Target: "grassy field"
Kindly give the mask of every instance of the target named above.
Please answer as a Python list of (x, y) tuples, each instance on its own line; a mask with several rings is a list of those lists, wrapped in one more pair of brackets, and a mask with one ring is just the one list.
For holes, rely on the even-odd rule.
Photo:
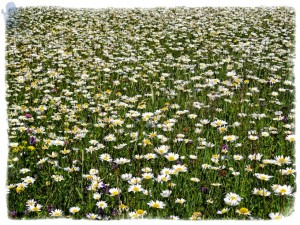
[(7, 22), (6, 37), (6, 69), (9, 133), (9, 150), (7, 184), (7, 196), (8, 217), (15, 219), (27, 219), (63, 217), (78, 219), (130, 219), (152, 218), (194, 220), (221, 219), (279, 219), (293, 212), (294, 194), (296, 190), (294, 141), (295, 91), (293, 68), (295, 41), (295, 11), (291, 8), (207, 8), (95, 9), (85, 10), (48, 7), (27, 7), (12, 11)]

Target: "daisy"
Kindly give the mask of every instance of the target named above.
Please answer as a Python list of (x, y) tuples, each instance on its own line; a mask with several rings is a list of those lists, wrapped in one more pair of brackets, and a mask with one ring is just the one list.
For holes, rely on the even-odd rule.
[(289, 156), (285, 157), (282, 155), (278, 156), (275, 157), (275, 162), (277, 165), (290, 164), (291, 164), (291, 160)]
[(189, 155), (189, 158), (193, 160), (196, 160), (198, 157), (195, 155)]
[(98, 201), (96, 204), (97, 207), (103, 209), (104, 209), (109, 205), (105, 202), (107, 201)]
[(101, 217), (96, 214), (91, 213), (87, 213), (89, 214), (86, 214), (86, 217), (91, 220), (101, 219)]
[(30, 207), (28, 206), (33, 206), (37, 203), (34, 199), (30, 199), (32, 200), (28, 200), (26, 203), (26, 207), (27, 206)]
[(156, 200), (156, 201), (151, 200), (148, 204), (147, 202), (147, 205), (153, 208), (158, 208), (162, 209), (165, 208), (166, 204), (161, 201)]
[(171, 195), (172, 191), (168, 190), (163, 190), (161, 194), (162, 197), (167, 198)]
[(144, 158), (148, 160), (154, 159), (157, 158), (157, 155), (153, 153), (149, 153), (145, 155), (144, 154)]
[(122, 191), (118, 188), (112, 188), (108, 190), (110, 191), (108, 192), (112, 195), (109, 196), (116, 196), (120, 194), (121, 192)]
[(36, 179), (33, 178), (29, 176), (26, 177), (21, 179), (26, 183), (29, 184), (33, 184), (34, 183)]
[(27, 168), (24, 168), (20, 170), (20, 173), (24, 174), (29, 172), (31, 171)]
[(128, 189), (128, 192), (134, 192), (134, 193), (138, 192), (142, 192), (144, 189), (140, 186), (142, 185), (136, 184), (135, 185), (131, 185)]
[(124, 204), (120, 204), (122, 205), (119, 205), (119, 209), (122, 211), (128, 211), (129, 208)]
[(142, 173), (142, 178), (146, 180), (152, 179), (154, 176), (152, 173), (144, 173), (143, 175)]
[(250, 135), (247, 137), (251, 140), (257, 140), (258, 138), (259, 137), (254, 135)]
[(72, 207), (69, 209), (70, 213), (74, 214), (80, 211), (80, 208), (76, 206), (77, 207)]
[(264, 188), (262, 189), (263, 188), (256, 189), (258, 188), (254, 188), (252, 192), (254, 195), (266, 196), (270, 196), (271, 194), (272, 193), (268, 191), (268, 190)]
[(106, 141), (109, 142), (116, 141), (116, 138), (114, 134), (110, 134), (104, 137), (105, 142)]
[(62, 211), (59, 209), (54, 209), (56, 210), (52, 210), (50, 213), (50, 216), (53, 217), (61, 217), (62, 215)]
[(274, 176), (271, 176), (264, 174), (255, 173), (254, 176), (255, 176), (259, 179), (265, 181), (271, 180), (269, 179), (273, 177)]
[(180, 218), (178, 216), (172, 215), (170, 216), (170, 220), (179, 220)]
[(123, 180), (127, 181), (131, 179), (132, 178), (132, 174), (125, 173), (127, 174), (122, 174), (121, 177)]
[(55, 180), (53, 181), (60, 182), (64, 180), (64, 177), (61, 175), (52, 175), (51, 177)]
[(177, 172), (187, 172), (187, 167), (183, 165), (177, 164), (179, 165), (173, 165), (172, 168)]
[(169, 153), (165, 155), (165, 158), (169, 161), (176, 161), (179, 157), (179, 155), (174, 153)]
[(164, 175), (168, 175), (172, 174), (172, 170), (169, 168), (163, 168), (160, 172), (160, 174)]
[(140, 209), (139, 209), (134, 212), (140, 217), (142, 217), (147, 214), (147, 211)]
[(190, 178), (191, 181), (195, 182), (199, 182), (201, 180), (198, 178)]
[(123, 164), (128, 163), (131, 161), (129, 159), (123, 158), (118, 158), (114, 160), (115, 163), (120, 165)]
[(131, 178), (128, 182), (128, 183), (133, 185), (134, 184), (138, 184), (142, 182), (142, 179), (139, 177), (135, 177)]
[(250, 211), (246, 208), (242, 207), (242, 208), (236, 210), (237, 213), (241, 215), (251, 215), (251, 211)]
[(111, 162), (112, 160), (111, 156), (109, 155), (111, 154), (103, 153), (105, 154), (101, 154), (100, 157), (99, 157), (102, 162), (104, 161)]
[(224, 136), (223, 139), (223, 140), (231, 142), (233, 142), (237, 140), (238, 136), (232, 135), (226, 135), (228, 136)]
[(235, 155), (233, 156), (234, 160), (239, 161), (243, 159), (243, 156), (241, 155)]
[(146, 173), (151, 172), (152, 172), (152, 169), (149, 167), (144, 167), (146, 168), (142, 168), (142, 171)]
[(260, 161), (263, 155), (259, 153), (253, 153), (255, 154), (251, 154), (247, 157), (252, 161)]
[(221, 210), (217, 211), (217, 214), (224, 214), (228, 212), (229, 210), (229, 208), (224, 208)]
[(139, 217), (139, 215), (135, 212), (129, 212), (129, 214), (128, 214), (130, 219), (138, 219)]
[(171, 179), (170, 176), (171, 175), (161, 174), (163, 175), (158, 175), (156, 179), (156, 181), (160, 183), (169, 181)]
[(291, 196), (292, 194), (292, 192), (293, 188), (289, 185), (278, 185), (278, 186), (274, 191), (275, 193), (282, 196), (284, 195)]
[(175, 203), (182, 204), (183, 204), (187, 201), (186, 200), (182, 198), (178, 199), (180, 198), (176, 198)]
[(28, 210), (31, 212), (40, 212), (42, 207), (42, 205), (38, 204), (34, 205), (32, 205), (28, 207)]
[(290, 142), (295, 142), (295, 135), (289, 135), (287, 136), (286, 136), (285, 140), (289, 141)]
[(166, 154), (164, 153), (168, 153), (167, 152), (170, 148), (171, 147), (164, 145), (162, 145), (154, 149), (154, 151), (161, 155)]
[(280, 173), (283, 175), (293, 175), (296, 171), (294, 169), (290, 168), (288, 168), (280, 170)]
[(98, 200), (100, 199), (102, 194), (96, 192), (96, 193), (93, 194), (93, 199)]
[(271, 212), (270, 214), (269, 212), (269, 217), (273, 220), (277, 220), (285, 218), (284, 217), (281, 213), (277, 212), (275, 213)]
[(226, 205), (232, 206), (236, 206), (237, 205), (241, 202), (242, 198), (238, 195), (234, 193), (230, 192), (231, 193), (227, 193), (224, 199)]

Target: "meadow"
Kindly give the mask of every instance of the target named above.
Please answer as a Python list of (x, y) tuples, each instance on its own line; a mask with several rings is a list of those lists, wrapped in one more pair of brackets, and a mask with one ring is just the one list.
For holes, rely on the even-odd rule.
[(243, 220), (280, 219), (293, 213), (295, 187), (295, 119), (295, 89), (293, 67), (295, 44), (295, 10), (287, 7), (259, 8), (188, 8), (184, 7), (143, 9), (71, 9), (55, 7), (24, 7), (10, 12), (6, 27), (6, 89), (9, 147), (7, 182), (7, 214), (12, 219), (72, 218), (77, 219), (106, 220), (155, 218), (177, 220), (219, 220), (238, 219)]

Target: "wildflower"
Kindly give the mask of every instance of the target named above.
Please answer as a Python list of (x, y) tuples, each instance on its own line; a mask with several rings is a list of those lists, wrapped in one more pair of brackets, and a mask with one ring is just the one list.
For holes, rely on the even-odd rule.
[(269, 217), (273, 220), (277, 220), (285, 218), (284, 217), (281, 213), (277, 212), (275, 213), (271, 212), (270, 214), (269, 212)]
[(116, 141), (116, 138), (114, 134), (110, 134), (104, 137), (104, 139), (105, 141), (110, 142)]
[(168, 218), (170, 218), (170, 220), (179, 220), (180, 218), (178, 216), (172, 215)]
[(21, 179), (26, 183), (29, 184), (33, 184), (35, 181), (35, 179), (29, 176), (26, 177)]
[(64, 177), (61, 175), (52, 175), (51, 177), (55, 180), (53, 181), (60, 182), (64, 180)]
[(224, 214), (228, 212), (229, 210), (229, 208), (224, 208), (222, 209), (217, 211), (217, 214)]
[(271, 180), (270, 179), (270, 178), (274, 177), (269, 175), (256, 173), (253, 175), (255, 176), (259, 179), (265, 181)]
[(289, 141), (290, 142), (295, 142), (295, 135), (289, 135), (287, 136), (286, 136), (285, 140)]
[(275, 162), (277, 165), (290, 164), (291, 162), (291, 160), (289, 156), (285, 157), (282, 155), (278, 156), (275, 157)]
[(153, 178), (155, 176), (151, 173), (145, 173), (143, 174), (142, 175), (143, 179), (148, 180)]
[(254, 135), (250, 135), (247, 137), (251, 140), (257, 140), (258, 138), (259, 137)]
[(52, 210), (50, 213), (50, 216), (53, 217), (61, 217), (63, 214), (61, 210), (59, 209), (54, 209), (56, 210)]
[(151, 200), (148, 204), (147, 202), (147, 205), (153, 208), (158, 208), (162, 209), (165, 208), (166, 204), (161, 201), (156, 200), (156, 201)]
[(135, 185), (131, 185), (128, 189), (128, 192), (134, 192), (134, 193), (138, 192), (142, 192), (144, 189), (140, 186), (142, 185), (136, 184)]
[(123, 180), (127, 181), (131, 179), (132, 178), (132, 174), (125, 173), (127, 174), (122, 174), (121, 177)]
[(161, 194), (162, 197), (167, 198), (171, 195), (172, 191), (168, 190), (163, 190)]
[(187, 201), (185, 199), (181, 198), (179, 199), (178, 197), (175, 201), (175, 203), (183, 204)]
[(93, 199), (98, 200), (101, 198), (101, 194), (97, 192), (93, 194)]
[(294, 189), (289, 185), (278, 185), (274, 191), (276, 195), (277, 194), (281, 196), (287, 195), (285, 196), (290, 196), (292, 195), (292, 191)]
[(157, 155), (153, 153), (149, 153), (145, 155), (144, 154), (144, 158), (148, 160), (154, 159), (157, 158)]
[(31, 212), (40, 212), (42, 207), (42, 205), (38, 204), (34, 205), (32, 205), (28, 206), (28, 210)]
[(129, 208), (124, 204), (120, 204), (119, 207), (120, 210), (123, 211), (128, 211)]
[(129, 212), (129, 218), (132, 219), (138, 219), (139, 217), (139, 215), (135, 212)]
[(164, 145), (162, 145), (158, 147), (153, 150), (161, 155), (166, 154), (164, 153), (168, 153), (167, 152), (170, 148), (171, 147)]
[(260, 161), (263, 155), (259, 153), (255, 153), (253, 154), (248, 156), (248, 158), (252, 161)]
[(179, 155), (174, 153), (169, 153), (165, 155), (165, 158), (169, 161), (176, 161), (179, 157)]
[(187, 171), (187, 167), (184, 165), (173, 165), (172, 168), (177, 172), (186, 172)]
[(147, 211), (140, 209), (139, 209), (135, 211), (138, 216), (141, 217), (142, 217), (147, 214)]
[(223, 139), (223, 140), (231, 142), (235, 142), (233, 141), (237, 140), (238, 137), (234, 135), (226, 135), (228, 136), (224, 136)]
[(113, 161), (114, 162), (119, 165), (126, 164), (124, 163), (128, 163), (131, 161), (129, 159), (123, 158), (118, 158)]
[(242, 207), (242, 208), (236, 210), (237, 213), (241, 215), (251, 215), (251, 211), (250, 211), (246, 208)]
[(235, 155), (233, 156), (234, 160), (239, 161), (243, 159), (243, 156), (241, 155)]
[(201, 180), (198, 178), (190, 178), (191, 181), (195, 182), (199, 182)]
[(86, 214), (86, 217), (91, 220), (101, 219), (101, 217), (99, 215), (91, 213), (87, 213), (89, 214)]
[(120, 194), (121, 192), (122, 191), (118, 188), (113, 188), (109, 189), (109, 194), (110, 192), (111, 196), (116, 196)]
[(108, 204), (107, 205), (106, 201), (98, 201), (96, 204), (97, 207), (103, 209), (107, 208)]
[(238, 195), (234, 193), (229, 192), (231, 193), (226, 194), (225, 199), (224, 197), (225, 204), (231, 206), (235, 206), (239, 204), (241, 202), (242, 198)]
[(76, 206), (77, 207), (72, 207), (69, 209), (70, 213), (74, 214), (80, 211), (80, 208)]
[(290, 168), (285, 168), (287, 169), (281, 169), (280, 172), (282, 175), (293, 175), (296, 171), (294, 169)]
[(102, 162), (104, 161), (111, 162), (112, 160), (111, 156), (109, 155), (111, 154), (104, 153), (106, 154), (101, 154), (100, 157), (99, 157)]

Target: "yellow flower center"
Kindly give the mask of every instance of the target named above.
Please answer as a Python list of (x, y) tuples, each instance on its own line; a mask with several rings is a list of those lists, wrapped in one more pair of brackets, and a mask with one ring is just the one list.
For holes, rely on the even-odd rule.
[(134, 191), (136, 192), (140, 190), (139, 189), (138, 187), (134, 187), (133, 190)]
[(169, 156), (168, 159), (170, 161), (174, 161), (175, 159), (175, 157), (173, 156)]
[(285, 163), (286, 162), (285, 158), (280, 158), (278, 161), (281, 163)]
[(161, 206), (157, 203), (155, 203), (151, 206), (154, 208), (159, 208)]
[(240, 210), (239, 210), (241, 214), (246, 214), (250, 211), (246, 208), (240, 208)]
[(144, 215), (144, 211), (140, 209), (136, 211), (136, 214), (140, 215)]

